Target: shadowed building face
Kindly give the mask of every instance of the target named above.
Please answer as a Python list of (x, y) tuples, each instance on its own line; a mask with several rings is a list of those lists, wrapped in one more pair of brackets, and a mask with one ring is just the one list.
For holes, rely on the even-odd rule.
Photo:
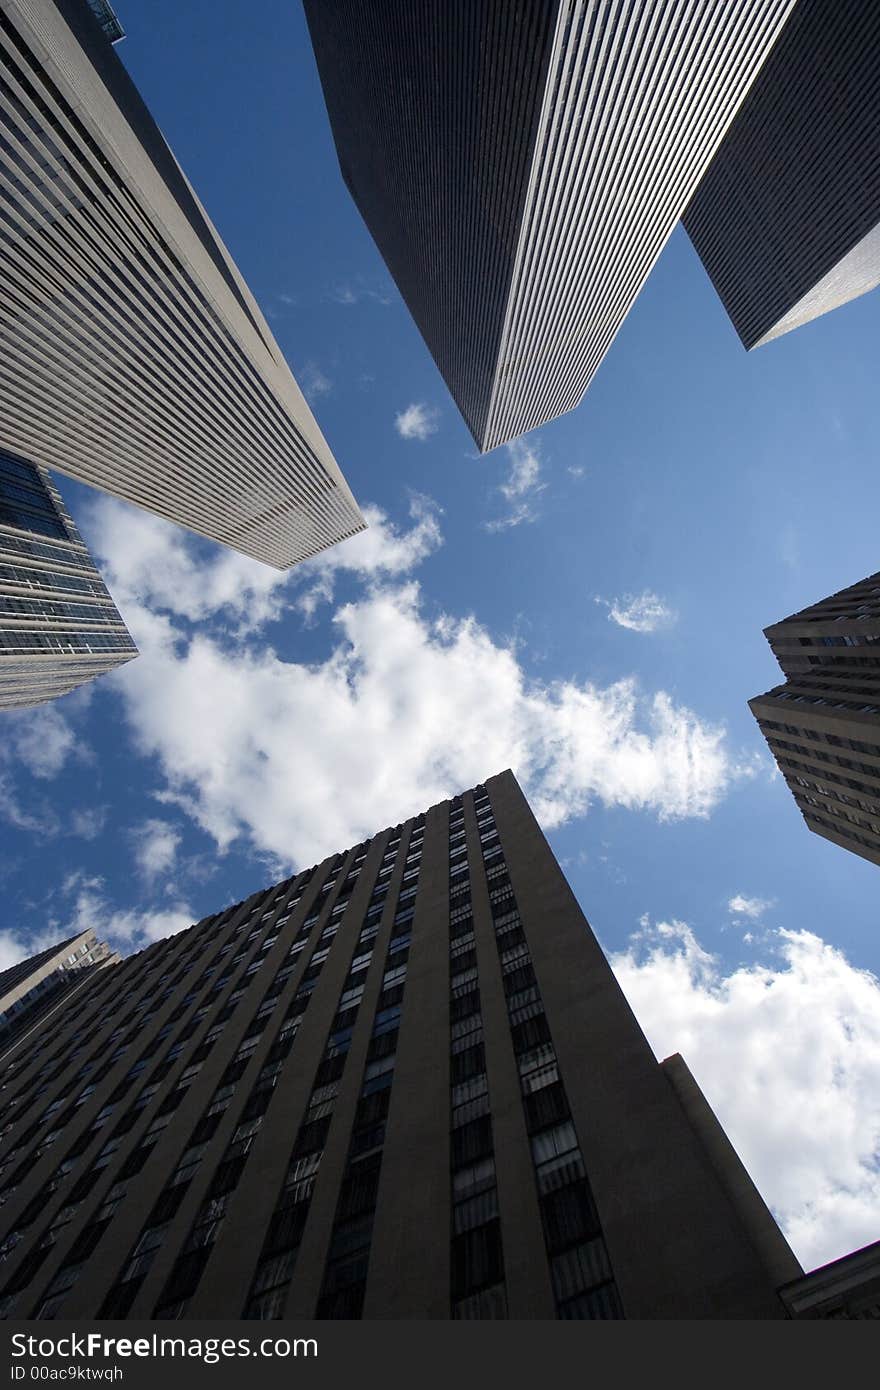
[(621, 0), (466, 0), (304, 0), (343, 177), (481, 451), (485, 451), (557, 417), (578, 403), (714, 154), (794, 1)]
[(684, 225), (746, 349), (762, 345), (874, 288), (880, 281), (880, 160), (876, 157), (880, 124), (880, 6), (870, 0), (800, 0), (683, 217)]
[(100, 973), (73, 1009), (6, 1052), (0, 1144), (0, 1196), (7, 1239), (0, 1308), (6, 1317), (574, 1319), (786, 1316), (775, 1290), (803, 1273), (680, 1057), (657, 1063), (511, 772), (506, 772)]

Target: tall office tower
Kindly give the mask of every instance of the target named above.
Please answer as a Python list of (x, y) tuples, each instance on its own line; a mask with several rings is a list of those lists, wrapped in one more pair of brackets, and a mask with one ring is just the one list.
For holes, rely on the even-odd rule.
[(0, 446), (89, 483), (281, 569), (363, 529), (364, 523), (353, 497), (254, 300), (112, 47), (113, 32), (101, 0), (0, 0)]
[(44, 703), (132, 659), (138, 652), (89, 553), (46, 471), (0, 450), (0, 710)]
[(870, 0), (800, 0), (683, 217), (684, 225), (746, 349), (759, 346), (874, 288), (880, 281), (880, 164), (876, 155), (880, 117), (880, 6)]
[(748, 702), (810, 830), (880, 865), (880, 572), (767, 628), (764, 632), (788, 681)]
[(70, 1000), (73, 992), (83, 985), (87, 976), (82, 973), (96, 966), (117, 963), (120, 957), (106, 943), (98, 939), (93, 929), (89, 928), (0, 972), (0, 1049), (5, 1049), (21, 1028), (31, 1025), (38, 1013), (57, 1005), (61, 999)]
[(445, 0), (303, 0), (343, 177), (479, 449), (485, 452), (576, 407), (718, 147), (793, 4), (793, 0), (616, 0), (476, 0), (454, 5)]
[(776, 1289), (803, 1273), (680, 1057), (658, 1065), (520, 790), (509, 771), (100, 973), (76, 1009), (5, 1058), (19, 1063), (2, 1096), (0, 1313), (6, 1317), (571, 1319), (787, 1316)]

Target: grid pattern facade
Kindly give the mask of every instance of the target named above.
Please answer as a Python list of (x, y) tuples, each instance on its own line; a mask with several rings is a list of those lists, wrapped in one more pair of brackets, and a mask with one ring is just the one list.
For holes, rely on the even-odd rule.
[(0, 443), (44, 465), (59, 470), (283, 569), (363, 529), (362, 516), (261, 314), (85, 0), (0, 0)]
[(487, 451), (576, 406), (716, 150), (794, 1), (758, 0), (732, 5), (723, 0), (464, 0), (431, 0), (417, 7), (400, 0), (304, 0), (343, 177), (481, 451)]
[(5, 1053), (0, 1121), (0, 1312), (4, 1317), (289, 1318), (619, 1318), (623, 1316), (784, 1316), (775, 1288), (631, 1014), (511, 774), (507, 773), (100, 972), (73, 1009)]
[(683, 217), (682, 221), (745, 347), (753, 348), (873, 288), (880, 280), (880, 164), (880, 7), (864, 0), (800, 0)]
[(16, 708), (44, 703), (132, 659), (138, 652), (91, 557), (46, 471), (0, 450), (0, 708)]
[(750, 707), (810, 829), (880, 865), (880, 574), (875, 574), (765, 629), (765, 634), (788, 681), (750, 702)]

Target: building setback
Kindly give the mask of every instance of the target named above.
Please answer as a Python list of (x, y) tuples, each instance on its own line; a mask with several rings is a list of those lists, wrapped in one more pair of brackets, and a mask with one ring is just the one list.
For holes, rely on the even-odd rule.
[(138, 652), (89, 553), (47, 472), (0, 449), (0, 708), (17, 708), (46, 702), (132, 659)]
[(98, 20), (99, 0), (0, 0), (0, 445), (42, 466), (57, 469), (279, 568), (285, 568), (364, 528), (361, 513), (260, 311), (112, 46), (113, 30)]
[(876, 864), (880, 864), (880, 574), (875, 574), (764, 630), (787, 681), (748, 703), (810, 830)]
[(658, 1065), (512, 774), (508, 772), (97, 974), (75, 1008), (4, 1053), (0, 1197), (2, 1204), (0, 1311), (4, 1317), (573, 1319), (788, 1316), (776, 1290), (803, 1273), (680, 1057)]
[(683, 223), (746, 349), (759, 346), (874, 288), (880, 280), (880, 6), (867, 0), (800, 0), (684, 215)]
[(486, 452), (576, 406), (704, 173), (792, 6), (793, 0), (676, 0), (470, 0), (464, 5), (432, 0), (303, 0), (343, 177), (479, 449)]

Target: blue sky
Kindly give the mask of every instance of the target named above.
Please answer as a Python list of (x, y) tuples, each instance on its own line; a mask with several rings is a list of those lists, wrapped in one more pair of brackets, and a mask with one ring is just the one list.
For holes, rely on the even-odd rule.
[(877, 868), (807, 832), (745, 704), (779, 679), (762, 627), (878, 569), (877, 356), (880, 298), (874, 293), (748, 356), (742, 349), (683, 231), (676, 230), (579, 409), (512, 446), (480, 458), (340, 179), (302, 13), (296, 1), (118, 0), (128, 37), (118, 50), (263, 309), (372, 527), (369, 533), (285, 578), (64, 479), (58, 481), (143, 652), (125, 671), (40, 711), (10, 717), (0, 768), (5, 957), (88, 923), (129, 947), (163, 934), (512, 764), (658, 1053), (683, 1052), (807, 1265), (880, 1236), (880, 985)]

